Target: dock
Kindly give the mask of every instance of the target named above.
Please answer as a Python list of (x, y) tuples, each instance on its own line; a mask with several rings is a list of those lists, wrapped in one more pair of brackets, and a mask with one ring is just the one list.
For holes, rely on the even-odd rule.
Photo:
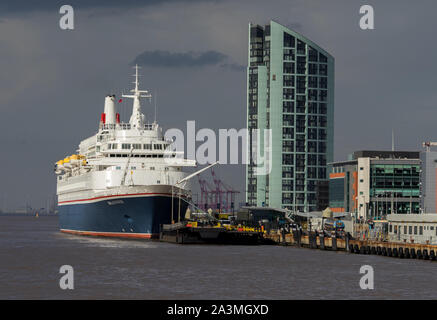
[(310, 232), (306, 234), (299, 231), (294, 231), (291, 233), (287, 233), (273, 232), (264, 234), (264, 238), (265, 238), (277, 244), (285, 245), (289, 245), (313, 249), (329, 250), (334, 251), (347, 251), (349, 246), (349, 241), (348, 237), (342, 237), (335, 235), (327, 236), (314, 232)]
[(400, 242), (394, 242), (370, 240), (359, 240), (351, 239), (349, 235), (341, 236), (334, 234), (328, 236), (314, 232), (310, 232), (305, 234), (295, 230), (291, 233), (282, 233), (278, 231), (268, 234), (264, 234), (264, 237), (279, 245), (289, 245), (314, 249), (349, 252), (355, 254), (371, 254), (404, 259), (419, 259), (436, 261), (437, 245)]
[(181, 244), (221, 244), (252, 245), (263, 244), (269, 242), (269, 240), (264, 239), (262, 229), (248, 228), (244, 227), (236, 229), (231, 229), (218, 225), (198, 225), (195, 223), (179, 222), (172, 224), (165, 224), (161, 226), (160, 237), (160, 241)]
[(363, 254), (373, 254), (391, 257), (411, 259), (436, 260), (437, 245), (424, 244), (400, 242), (387, 242), (367, 240), (349, 240), (349, 245), (348, 249), (350, 253)]

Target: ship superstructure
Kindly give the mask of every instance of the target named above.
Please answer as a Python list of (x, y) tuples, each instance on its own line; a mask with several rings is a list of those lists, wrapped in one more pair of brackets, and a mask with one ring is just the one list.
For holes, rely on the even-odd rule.
[(190, 183), (177, 184), (188, 175), (183, 168), (196, 166), (195, 160), (186, 160), (180, 152), (172, 151), (171, 141), (164, 138), (161, 127), (155, 122), (147, 123), (141, 108), (140, 99), (152, 97), (148, 91), (139, 89), (138, 65), (136, 68), (134, 86), (130, 93), (121, 97), (133, 99), (132, 114), (128, 123), (120, 122), (120, 114), (116, 112), (116, 99), (114, 95), (105, 96), (104, 111), (101, 115), (98, 133), (80, 142), (77, 153), (57, 162), (55, 170), (57, 177), (57, 190), (61, 231), (81, 234), (124, 237), (150, 238), (158, 234), (160, 224), (169, 223), (185, 213), (188, 204), (186, 200), (190, 198)]

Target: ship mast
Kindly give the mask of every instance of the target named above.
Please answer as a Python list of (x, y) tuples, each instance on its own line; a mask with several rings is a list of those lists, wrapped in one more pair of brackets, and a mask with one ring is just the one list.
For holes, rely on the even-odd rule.
[(146, 90), (139, 90), (139, 82), (138, 80), (139, 76), (138, 72), (139, 66), (135, 65), (136, 74), (132, 76), (136, 77), (134, 82), (135, 88), (129, 91), (134, 94), (128, 95), (122, 94), (122, 97), (129, 98), (133, 98), (133, 109), (131, 117), (129, 122), (132, 128), (136, 127), (140, 129), (144, 127), (144, 120), (145, 116), (141, 113), (141, 109), (140, 98), (150, 98), (153, 96)]

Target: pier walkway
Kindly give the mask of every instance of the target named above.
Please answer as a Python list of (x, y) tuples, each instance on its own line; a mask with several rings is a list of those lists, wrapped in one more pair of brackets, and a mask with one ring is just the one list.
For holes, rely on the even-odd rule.
[(372, 254), (384, 256), (410, 259), (436, 260), (437, 245), (424, 244), (400, 242), (393, 242), (369, 240), (357, 240), (351, 239), (348, 235), (341, 237), (337, 235), (327, 236), (315, 232), (303, 233), (296, 231), (287, 234), (276, 231), (268, 234), (264, 234), (264, 238), (269, 240), (277, 244), (290, 245), (314, 249), (337, 251), (343, 251), (358, 254)]

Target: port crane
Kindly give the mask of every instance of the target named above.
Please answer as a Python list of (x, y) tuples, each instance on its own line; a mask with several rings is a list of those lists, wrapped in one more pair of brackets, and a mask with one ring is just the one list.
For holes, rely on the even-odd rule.
[(200, 199), (199, 207), (206, 210), (208, 205), (212, 208), (218, 210), (222, 212), (230, 212), (234, 209), (235, 197), (236, 194), (240, 193), (239, 191), (235, 190), (220, 179), (218, 177), (212, 167), (211, 169), (211, 175), (213, 180), (214, 186), (213, 188), (205, 179), (203, 179), (199, 176), (198, 178), (201, 192)]
[(214, 202), (215, 194), (215, 190), (211, 187), (209, 183), (199, 175), (198, 176), (198, 180), (201, 192), (199, 204), (198, 203), (199, 208), (204, 209), (202, 210), (207, 210), (208, 205), (212, 205)]

